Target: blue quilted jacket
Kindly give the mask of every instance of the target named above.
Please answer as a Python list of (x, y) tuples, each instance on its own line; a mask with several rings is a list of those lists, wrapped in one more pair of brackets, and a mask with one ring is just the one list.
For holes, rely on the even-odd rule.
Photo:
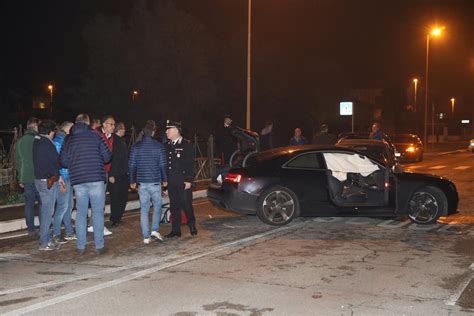
[(145, 136), (142, 140), (133, 145), (131, 149), (128, 166), (129, 168), (129, 179), (130, 183), (158, 183), (167, 181), (166, 168), (166, 154), (164, 145), (150, 137)]
[(102, 181), (106, 181), (105, 164), (112, 160), (112, 154), (103, 139), (96, 133), (91, 130), (89, 126), (83, 123), (76, 123), (71, 129), (70, 134), (65, 139), (60, 155), (60, 161), (62, 168), (68, 168), (72, 185)]

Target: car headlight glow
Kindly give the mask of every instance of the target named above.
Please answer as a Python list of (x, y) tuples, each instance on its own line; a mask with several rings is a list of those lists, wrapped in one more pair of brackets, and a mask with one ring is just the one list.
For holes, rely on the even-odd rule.
[(408, 146), (410, 147), (406, 148), (406, 152), (415, 152), (415, 147), (413, 146)]

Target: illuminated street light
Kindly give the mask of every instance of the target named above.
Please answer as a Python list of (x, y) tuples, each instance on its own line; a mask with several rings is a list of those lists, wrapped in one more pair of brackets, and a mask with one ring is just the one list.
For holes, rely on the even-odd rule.
[(50, 111), (53, 112), (53, 90), (54, 88), (52, 84), (49, 84), (47, 87), (50, 93)]
[(424, 112), (424, 136), (423, 141), (425, 145), (426, 148), (427, 145), (427, 135), (428, 113), (428, 86), (429, 64), (429, 47), (431, 36), (436, 37), (440, 36), (445, 27), (444, 26), (442, 27), (434, 27), (426, 36), (426, 54), (425, 77), (425, 89)]
[(455, 103), (455, 98), (451, 98), (450, 101), (451, 101), (452, 113), (454, 113)]
[(414, 85), (414, 111), (417, 112), (417, 89), (418, 79), (416, 78), (413, 79)]
[(139, 95), (137, 94), (139, 94), (137, 90), (134, 90), (132, 93), (132, 102), (135, 102), (135, 97)]

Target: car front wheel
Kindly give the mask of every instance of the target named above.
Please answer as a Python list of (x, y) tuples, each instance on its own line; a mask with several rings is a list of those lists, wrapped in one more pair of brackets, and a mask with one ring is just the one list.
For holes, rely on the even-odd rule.
[(410, 199), (409, 204), (409, 216), (412, 221), (419, 224), (430, 224), (434, 223), (438, 220), (441, 215), (443, 211), (447, 206), (447, 200), (445, 194), (440, 190), (436, 188), (432, 187), (426, 187), (416, 191)]
[(296, 195), (290, 190), (284, 187), (276, 186), (278, 187), (273, 187), (265, 191), (258, 200), (257, 214), (260, 219), (267, 224), (277, 226), (281, 226), (289, 223), (296, 217), (299, 211), (299, 204)]

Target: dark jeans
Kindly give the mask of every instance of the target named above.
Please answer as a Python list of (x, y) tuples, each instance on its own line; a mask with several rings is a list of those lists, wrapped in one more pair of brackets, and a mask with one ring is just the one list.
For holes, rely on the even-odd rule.
[(129, 185), (127, 176), (120, 177), (115, 177), (115, 183), (108, 183), (108, 190), (110, 194), (110, 205), (111, 209), (110, 220), (113, 222), (117, 222), (121, 220), (128, 200), (128, 189)]
[(181, 233), (181, 210), (184, 210), (188, 220), (188, 226), (195, 226), (195, 218), (192, 203), (192, 188), (185, 190), (184, 187), (184, 183), (178, 184), (168, 183), (168, 188), (170, 203), (170, 210), (173, 218), (172, 223), (172, 232), (177, 233)]
[(39, 192), (36, 188), (35, 183), (24, 183), (24, 191), (25, 205), (24, 212), (27, 228), (30, 233), (35, 231), (35, 227), (34, 220), (35, 217), (34, 212), (34, 205), (36, 200), (41, 203)]

